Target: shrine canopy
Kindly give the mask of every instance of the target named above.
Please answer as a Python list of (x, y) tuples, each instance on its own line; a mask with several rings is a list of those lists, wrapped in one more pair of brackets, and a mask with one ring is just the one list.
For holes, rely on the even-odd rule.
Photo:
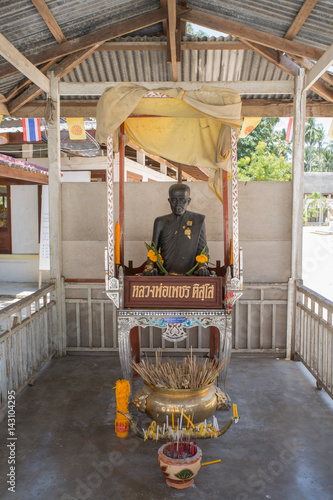
[[(186, 91), (180, 88), (162, 88), (151, 91), (142, 86), (129, 83), (122, 83), (105, 91), (99, 100), (96, 113), (97, 123), (96, 140), (101, 144), (106, 144), (109, 135), (118, 136), (120, 125), (124, 122), (126, 133), (131, 140), (147, 153), (154, 154), (175, 162), (193, 166), (205, 167), (210, 169), (209, 185), (218, 196), (222, 199), (221, 184), (218, 179), (222, 174), (222, 170), (231, 171), (231, 128), (238, 138), (242, 122), (241, 113), (241, 97), (235, 90), (203, 86), (198, 90)], [(114, 147), (117, 152), (118, 141), (114, 140)]]

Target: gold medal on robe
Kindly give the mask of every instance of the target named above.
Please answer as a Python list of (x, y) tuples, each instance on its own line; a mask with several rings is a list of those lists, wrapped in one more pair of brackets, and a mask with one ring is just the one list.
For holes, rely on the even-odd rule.
[(191, 239), (191, 229), (187, 228), (184, 232), (185, 235), (190, 239)]
[(188, 222), (186, 223), (188, 226), (192, 226), (192, 221), (188, 220), (190, 221), (186, 221)]

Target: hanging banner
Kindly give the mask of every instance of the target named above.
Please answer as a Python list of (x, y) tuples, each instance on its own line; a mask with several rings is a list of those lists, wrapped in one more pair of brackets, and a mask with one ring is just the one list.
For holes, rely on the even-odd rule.
[(241, 139), (247, 137), (256, 127), (260, 122), (262, 118), (260, 117), (244, 117), (244, 120), (241, 129), (239, 137)]
[(48, 185), (42, 185), (42, 199), (41, 222), (40, 241), (39, 264), (39, 270), (50, 270), (50, 250), (49, 227), (49, 196)]
[(69, 136), (71, 140), (85, 140), (86, 138), (86, 134), (85, 129), (84, 122), (83, 118), (66, 118), (68, 129)]

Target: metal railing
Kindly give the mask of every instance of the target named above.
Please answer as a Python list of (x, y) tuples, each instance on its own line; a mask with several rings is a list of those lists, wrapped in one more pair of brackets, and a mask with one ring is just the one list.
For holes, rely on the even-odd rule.
[(295, 358), (301, 360), (317, 381), (317, 388), (323, 388), (333, 399), (333, 321), (333, 303), (324, 297), (303, 285), (298, 285), (297, 288), (295, 340)]
[(56, 351), (57, 347), (57, 326), (55, 292), (55, 285), (51, 284), (44, 287), (25, 298), (5, 308), (0, 311), (0, 410), (6, 407), (8, 391), (15, 391), (15, 394), (19, 393), (31, 380)]
[(287, 298), (287, 283), (245, 283), (243, 296), (236, 302), (234, 314), (233, 353), (240, 353), (244, 352), (249, 353), (269, 354), (280, 357), (285, 357), (286, 351)]
[[(267, 354), (284, 357), (286, 352), (287, 294), (287, 283), (266, 283), (252, 284), (246, 283), (244, 287), (244, 295), (237, 301), (233, 317), (233, 352), (241, 353), (245, 352)], [(67, 352), (96, 352), (105, 351), (111, 353), (118, 353), (116, 314), (115, 307), (104, 291), (104, 284), (94, 283), (65, 283), (66, 300)], [(209, 329), (199, 326), (188, 330), (189, 335), (184, 341), (172, 343), (162, 338), (160, 328), (148, 327), (139, 329), (140, 343), (142, 352), (153, 353), (161, 346), (165, 352), (175, 355), (187, 352), (192, 345), (192, 351), (203, 355), (209, 351)]]

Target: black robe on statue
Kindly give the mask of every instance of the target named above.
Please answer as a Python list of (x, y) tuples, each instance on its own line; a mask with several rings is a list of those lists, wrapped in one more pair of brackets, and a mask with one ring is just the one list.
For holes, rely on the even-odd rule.
[(181, 216), (177, 217), (173, 213), (156, 218), (154, 224), (153, 237), (153, 241), (164, 259), (164, 267), (169, 273), (184, 274), (192, 268), (196, 263), (196, 256), (199, 255), (207, 244), (206, 238), (205, 221), (205, 216), (201, 214), (187, 211)]

